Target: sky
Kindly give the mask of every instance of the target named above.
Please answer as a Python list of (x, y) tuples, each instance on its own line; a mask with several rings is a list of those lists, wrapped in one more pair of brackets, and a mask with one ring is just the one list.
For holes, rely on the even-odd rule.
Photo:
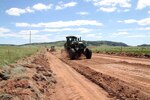
[(143, 44), (150, 44), (150, 0), (0, 0), (0, 44), (22, 44), (29, 43), (29, 35), (31, 31), (31, 39), (32, 43), (35, 42), (48, 42), (64, 40), (66, 36), (73, 35), (80, 37), (85, 40), (95, 41), (98, 40), (105, 40), (110, 41), (123, 42), (129, 45), (133, 46)]

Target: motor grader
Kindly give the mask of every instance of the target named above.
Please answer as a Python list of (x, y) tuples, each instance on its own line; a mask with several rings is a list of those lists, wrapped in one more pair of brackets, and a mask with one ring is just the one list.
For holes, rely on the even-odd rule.
[(67, 36), (66, 39), (66, 44), (65, 42), (64, 47), (66, 51), (67, 52), (70, 59), (73, 60), (78, 59), (78, 58), (82, 56), (80, 55), (84, 55), (87, 59), (91, 59), (92, 55), (92, 53), (90, 49), (86, 47), (86, 42), (85, 44), (82, 40), (81, 42), (81, 38), (77, 38), (76, 36)]

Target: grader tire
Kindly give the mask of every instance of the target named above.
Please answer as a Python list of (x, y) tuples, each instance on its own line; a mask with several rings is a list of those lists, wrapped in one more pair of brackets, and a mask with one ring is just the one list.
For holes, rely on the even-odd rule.
[(90, 49), (86, 48), (84, 53), (87, 59), (91, 59), (92, 55), (92, 51)]
[(69, 56), (71, 60), (74, 60), (76, 58), (76, 54), (74, 49), (70, 49), (69, 52)]

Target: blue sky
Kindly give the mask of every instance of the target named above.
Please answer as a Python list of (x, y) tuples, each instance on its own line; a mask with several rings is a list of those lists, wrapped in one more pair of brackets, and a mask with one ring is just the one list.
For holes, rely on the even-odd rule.
[(60, 0), (4, 0), (0, 0), (0, 44), (20, 44), (29, 43), (29, 34), (31, 30), (32, 36), (32, 42), (48, 42), (52, 41), (65, 40), (65, 36), (71, 35), (80, 36), (85, 40), (104, 40), (122, 42), (129, 44), (129, 45), (150, 44), (150, 0)]

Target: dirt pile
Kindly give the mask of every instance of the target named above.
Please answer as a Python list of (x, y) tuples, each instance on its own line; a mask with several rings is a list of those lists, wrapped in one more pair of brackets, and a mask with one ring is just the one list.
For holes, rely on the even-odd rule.
[(133, 87), (132, 86), (127, 84), (127, 83), (123, 81), (118, 79), (119, 78), (112, 77), (108, 75), (98, 72), (86, 66), (81, 65), (74, 62), (68, 61), (70, 60), (60, 59), (62, 60), (66, 63), (70, 65), (77, 71), (95, 83), (101, 87), (106, 91), (108, 92), (110, 96), (116, 98), (114, 99), (125, 100), (150, 100), (150, 95), (146, 93), (141, 91), (137, 88)]
[(150, 58), (150, 54), (146, 54), (138, 53), (133, 53), (119, 52), (120, 53), (112, 52), (95, 52), (98, 53), (106, 54), (110, 55), (123, 56), (131, 57), (140, 58), (144, 58), (149, 59)]
[(28, 58), (21, 61), (19, 61), (15, 64), (13, 64), (9, 66), (4, 66), (0, 71), (0, 100), (49, 100), (54, 93), (55, 91), (55, 87), (56, 81), (53, 73), (49, 66), (49, 64), (46, 57), (45, 57), (44, 53), (40, 53), (40, 54)]

